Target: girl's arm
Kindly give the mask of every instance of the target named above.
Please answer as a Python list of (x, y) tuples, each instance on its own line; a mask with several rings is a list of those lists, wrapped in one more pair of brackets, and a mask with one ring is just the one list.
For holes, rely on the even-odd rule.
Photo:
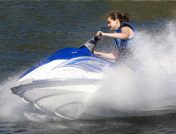
[(127, 39), (129, 36), (129, 34), (125, 33), (102, 33), (102, 36), (115, 38), (122, 39)]
[(104, 36), (114, 38), (125, 39), (132, 38), (134, 35), (134, 33), (132, 29), (128, 27), (124, 27), (120, 30), (122, 30), (122, 33), (104, 33), (100, 31), (95, 35), (100, 35), (101, 32), (101, 36)]
[(116, 60), (118, 58), (116, 52), (114, 51), (111, 53), (100, 52), (94, 51), (94, 54), (101, 57), (113, 60)]

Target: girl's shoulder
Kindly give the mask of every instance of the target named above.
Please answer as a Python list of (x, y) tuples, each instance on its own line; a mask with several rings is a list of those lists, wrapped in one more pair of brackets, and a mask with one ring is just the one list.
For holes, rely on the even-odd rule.
[(121, 28), (128, 27), (132, 29), (134, 32), (134, 28), (133, 25), (128, 22), (122, 22), (121, 27)]

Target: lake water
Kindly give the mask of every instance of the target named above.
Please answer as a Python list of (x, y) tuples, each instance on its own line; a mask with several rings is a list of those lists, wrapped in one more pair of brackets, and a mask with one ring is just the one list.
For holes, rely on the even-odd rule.
[[(136, 87), (140, 87), (140, 95), (147, 94), (142, 97), (135, 97), (132, 102), (127, 99), (123, 104), (139, 107), (144, 104), (148, 103), (148, 106), (154, 106), (160, 102), (163, 104), (172, 105), (176, 104), (175, 96), (176, 82), (176, 67), (175, 63), (176, 43), (175, 35), (176, 27), (176, 2), (172, 1), (159, 2), (145, 1), (81, 1), (73, 1), (33, 0), (21, 0), (15, 1), (11, 0), (5, 1), (0, 1), (0, 86), (0, 133), (4, 134), (19, 133), (56, 133), (71, 134), (80, 133), (103, 134), (122, 133), (126, 134), (131, 133), (141, 133), (145, 134), (152, 133), (176, 133), (176, 114), (175, 109), (169, 109), (163, 114), (155, 114), (148, 116), (144, 116), (120, 117), (108, 119), (94, 120), (78, 120), (74, 121), (60, 120), (48, 117), (44, 114), (37, 114), (33, 108), (28, 104), (24, 104), (20, 98), (12, 94), (10, 90), (20, 74), (40, 60), (58, 49), (69, 47), (78, 47), (93, 36), (98, 30), (107, 31), (106, 24), (106, 17), (107, 13), (115, 9), (124, 11), (130, 14), (131, 23), (136, 27), (137, 36), (135, 40), (136, 44), (134, 48), (134, 53), (133, 63), (129, 64), (137, 69), (131, 72), (136, 75), (131, 80), (131, 76), (127, 75), (130, 80), (131, 86), (126, 87), (127, 91)], [(108, 101), (108, 105), (115, 104), (120, 101), (116, 95), (117, 99)], [(120, 72), (117, 78), (123, 81), (121, 78), (126, 75)], [(114, 94), (110, 92), (107, 96), (112, 99)], [(103, 50), (106, 47), (107, 41), (102, 43)], [(114, 86), (122, 87), (129, 84), (119, 84)], [(109, 87), (112, 83), (111, 82), (105, 86)], [(122, 66), (119, 70), (124, 70)], [(128, 95), (122, 91), (123, 95)], [(135, 85), (131, 81), (135, 81)], [(111, 81), (116, 80), (116, 77)]]

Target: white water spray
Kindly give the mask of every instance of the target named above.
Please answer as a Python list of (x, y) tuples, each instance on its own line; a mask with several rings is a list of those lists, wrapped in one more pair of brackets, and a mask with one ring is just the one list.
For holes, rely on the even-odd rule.
[(23, 101), (22, 100), (19, 96), (12, 94), (11, 90), (10, 89), (15, 86), (17, 80), (19, 75), (18, 76), (10, 77), (4, 82), (0, 86), (0, 121), (11, 121), (9, 122), (18, 121), (29, 121), (42, 122), (51, 120), (55, 120), (55, 118), (39, 112), (39, 111), (33, 108), (32, 105), (29, 104)]
[(13, 121), (18, 120), (22, 120), (22, 116), (21, 115), (23, 114), (25, 106), (26, 106), (24, 102), (22, 101), (21, 100), (18, 96), (12, 94), (10, 88), (14, 86), (17, 79), (17, 77), (11, 77), (13, 78), (9, 78), (7, 81), (3, 82), (4, 83), (0, 85), (0, 108), (1, 106), (0, 115), (0, 119), (3, 120)]
[(125, 111), (142, 111), (161, 110), (165, 110), (176, 109), (176, 61), (176, 25), (173, 23), (168, 23), (163, 31), (158, 33), (149, 33), (142, 31), (137, 33), (133, 43), (133, 56), (126, 61), (116, 66), (118, 67), (111, 69), (105, 70), (106, 77), (102, 84), (102, 88), (92, 97), (91, 103), (120, 111), (124, 112)]

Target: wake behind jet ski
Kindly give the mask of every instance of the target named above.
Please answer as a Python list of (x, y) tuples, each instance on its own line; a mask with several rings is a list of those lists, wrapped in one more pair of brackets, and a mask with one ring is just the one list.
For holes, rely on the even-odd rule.
[[(67, 119), (75, 119), (79, 118), (83, 115), (91, 115), (91, 113), (87, 113), (82, 110), (90, 96), (94, 94), (101, 86), (100, 82), (104, 78), (103, 69), (110, 66), (114, 65), (114, 63), (105, 59), (100, 58), (93, 54), (94, 49), (99, 39), (96, 36), (78, 48), (65, 48), (57, 51), (38, 63), (23, 74), (17, 82), (15, 87), (11, 88), (12, 92), (20, 97), (27, 102), (31, 103), (32, 105), (46, 113), (51, 114)], [(91, 116), (96, 116), (95, 114)]]

